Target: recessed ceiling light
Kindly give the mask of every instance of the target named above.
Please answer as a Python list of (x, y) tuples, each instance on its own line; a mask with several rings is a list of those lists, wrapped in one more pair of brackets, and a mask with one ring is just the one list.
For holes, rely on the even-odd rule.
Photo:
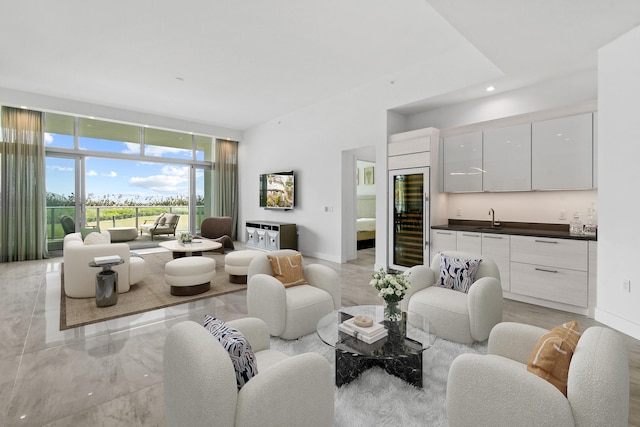
[(495, 87), (493, 86), (488, 86), (486, 89), (487, 92), (491, 92), (495, 90)]

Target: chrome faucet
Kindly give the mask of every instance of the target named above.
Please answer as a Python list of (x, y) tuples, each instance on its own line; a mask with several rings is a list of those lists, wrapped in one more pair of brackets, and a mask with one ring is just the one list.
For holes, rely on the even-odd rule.
[(494, 228), (498, 225), (496, 224), (495, 219), (495, 212), (493, 208), (490, 208), (489, 212), (488, 213), (492, 218), (491, 223), (491, 227)]

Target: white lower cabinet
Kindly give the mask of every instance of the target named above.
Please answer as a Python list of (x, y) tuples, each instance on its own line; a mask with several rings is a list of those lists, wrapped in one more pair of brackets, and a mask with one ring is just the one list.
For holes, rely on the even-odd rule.
[(456, 243), (457, 243), (457, 251), (466, 252), (477, 254), (481, 255), (482, 251), (482, 246), (481, 233), (473, 232), (462, 232), (458, 231)]
[(482, 233), (482, 256), (492, 260), (496, 263), (500, 273), (500, 278), (503, 291), (510, 291), (510, 235)]
[(504, 297), (510, 299), (553, 308), (594, 317), (596, 298), (597, 242), (591, 241), (490, 233), (485, 233), (432, 229), (432, 256), (441, 251), (459, 251), (477, 253), (495, 262), (499, 270)]
[(541, 299), (579, 307), (587, 307), (588, 300), (587, 289), (587, 272), (561, 268), (535, 265), (522, 263), (511, 262), (511, 292)]
[(513, 299), (521, 299), (526, 302), (539, 303), (555, 308), (586, 315), (589, 311), (589, 253), (588, 242), (579, 240), (546, 238), (523, 236), (511, 236), (510, 292)]
[[(457, 247), (456, 238), (457, 234), (456, 231), (444, 230), (439, 230), (435, 229), (437, 230), (432, 230), (431, 251), (431, 258), (433, 258), (438, 252), (449, 251), (455, 251)], [(430, 265), (431, 259), (430, 261), (425, 265)]]

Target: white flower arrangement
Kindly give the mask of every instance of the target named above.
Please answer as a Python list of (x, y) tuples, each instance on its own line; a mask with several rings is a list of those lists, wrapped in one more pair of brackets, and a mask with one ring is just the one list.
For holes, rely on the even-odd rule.
[(402, 273), (396, 274), (387, 273), (382, 267), (379, 272), (372, 274), (373, 279), (370, 281), (370, 285), (374, 287), (378, 290), (378, 296), (389, 302), (397, 302), (403, 299), (411, 285), (407, 274)]
[(181, 243), (189, 243), (193, 241), (193, 236), (191, 233), (187, 232), (181, 232), (178, 236), (178, 242)]

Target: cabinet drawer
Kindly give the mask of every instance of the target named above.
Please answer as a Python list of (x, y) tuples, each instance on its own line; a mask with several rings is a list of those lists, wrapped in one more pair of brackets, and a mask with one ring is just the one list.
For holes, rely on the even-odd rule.
[(495, 262), (500, 272), (500, 279), (503, 290), (510, 291), (510, 235), (486, 234), (482, 234), (482, 256)]
[(440, 230), (432, 230), (431, 257), (435, 256), (438, 252), (447, 251), (455, 251), (457, 247), (456, 240), (456, 231)]
[(481, 255), (481, 247), (482, 243), (481, 238), (481, 234), (476, 232), (457, 231), (457, 251), (466, 252), (474, 254)]
[(524, 236), (511, 236), (511, 261), (553, 267), (570, 269), (584, 271), (588, 271), (588, 242), (568, 239), (559, 239)]
[(392, 170), (410, 168), (425, 167), (430, 166), (430, 152), (421, 152), (419, 153), (413, 153), (409, 154), (392, 156), (388, 157), (388, 170)]
[(519, 294), (556, 302), (582, 307), (587, 307), (588, 303), (587, 272), (559, 268), (511, 262), (511, 292)]
[(257, 245), (258, 239), (256, 228), (247, 226), (246, 229), (246, 244), (249, 246), (255, 246)]
[(277, 250), (279, 249), (280, 245), (279, 231), (267, 231), (268, 240), (266, 245), (268, 250), (272, 251)]
[(416, 153), (421, 152), (427, 152), (431, 151), (431, 137), (418, 137), (401, 141), (391, 142), (388, 143), (388, 156), (396, 156), (406, 154)]
[(265, 230), (259, 229), (261, 230), (256, 230), (257, 236), (257, 240), (255, 246), (261, 249), (266, 249), (267, 237), (267, 231)]

